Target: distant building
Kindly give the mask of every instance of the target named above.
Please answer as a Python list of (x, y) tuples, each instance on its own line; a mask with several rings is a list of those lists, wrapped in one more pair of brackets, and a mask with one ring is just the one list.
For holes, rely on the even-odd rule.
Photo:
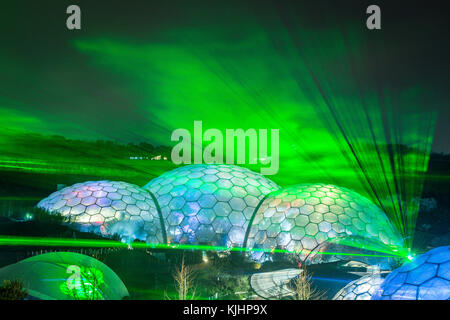
[(151, 158), (151, 160), (167, 160), (167, 157), (161, 155), (157, 155), (157, 156)]
[(167, 157), (160, 155), (158, 155), (150, 158), (147, 156), (130, 156), (129, 159), (132, 160), (167, 160)]

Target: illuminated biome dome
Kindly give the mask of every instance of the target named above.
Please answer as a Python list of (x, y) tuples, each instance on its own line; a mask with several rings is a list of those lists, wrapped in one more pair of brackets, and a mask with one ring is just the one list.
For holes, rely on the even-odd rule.
[[(299, 257), (303, 260), (307, 257), (310, 251), (316, 249), (321, 244), (332, 238), (353, 237), (369, 238), (390, 246), (402, 246), (401, 238), (384, 213), (368, 199), (348, 189), (326, 184), (301, 184), (281, 189), (269, 195), (260, 206), (251, 224), (247, 247), (252, 248), (261, 248), (267, 251), (277, 248), (287, 250), (291, 252), (300, 252)], [(268, 258), (266, 253), (260, 252), (252, 252), (253, 258), (261, 261)]]
[(70, 218), (71, 223), (83, 231), (89, 231), (98, 233), (104, 236), (111, 236), (116, 234), (126, 241), (138, 239), (154, 243), (160, 243), (164, 242), (161, 225), (154, 201), (148, 191), (135, 185), (124, 182), (106, 181), (91, 181), (75, 184), (55, 192), (46, 198), (39, 202), (37, 206), (50, 212), (59, 212), (62, 216)]
[(232, 165), (218, 164), (198, 164), (184, 166), (165, 173), (151, 181), (144, 187), (153, 193), (160, 207), (166, 230), (168, 242), (198, 244), (206, 243), (217, 246), (242, 246), (249, 222), (256, 208), (265, 195), (278, 189), (276, 184), (262, 175), (245, 168)]
[[(124, 284), (114, 271), (100, 261), (89, 256), (71, 252), (53, 252), (34, 256), (4, 267), (0, 269), (0, 284), (4, 280), (18, 279), (23, 282), (29, 294), (33, 299), (48, 300), (120, 300), (129, 295), (128, 291)], [(77, 272), (80, 277), (75, 277)]]
[(366, 275), (349, 283), (336, 294), (333, 298), (333, 300), (370, 300), (383, 281), (384, 280), (379, 273), (372, 274)]
[(436, 248), (416, 257), (410, 262), (395, 270), (390, 274), (381, 285), (372, 298), (374, 300), (450, 300), (450, 245)]

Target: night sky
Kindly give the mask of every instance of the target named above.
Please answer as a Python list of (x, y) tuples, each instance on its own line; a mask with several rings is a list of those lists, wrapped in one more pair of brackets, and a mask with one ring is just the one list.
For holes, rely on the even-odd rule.
[[(69, 138), (96, 139), (110, 139), (126, 143), (144, 141), (156, 144), (169, 144), (171, 130), (180, 127), (192, 128), (193, 120), (203, 120), (205, 126), (221, 128), (280, 128), (280, 135), (291, 142), (312, 141), (322, 124), (317, 113), (321, 99), (311, 75), (316, 75), (325, 89), (327, 96), (344, 114), (363, 101), (370, 103), (377, 100), (370, 93), (371, 88), (378, 92), (390, 91), (390, 96), (409, 96), (398, 105), (395, 99), (389, 100), (389, 110), (403, 113), (438, 112), (433, 145), (433, 151), (450, 153), (449, 132), (449, 29), (450, 20), (443, 1), (330, 1), (310, 1), (112, 1), (2, 1), (0, 25), (0, 121), (4, 134), (13, 135), (23, 131), (62, 135)], [(370, 31), (365, 28), (365, 8), (373, 2), (381, 6), (382, 14), (382, 30)], [(66, 30), (66, 6), (77, 3), (82, 9), (82, 29), (75, 31)]]

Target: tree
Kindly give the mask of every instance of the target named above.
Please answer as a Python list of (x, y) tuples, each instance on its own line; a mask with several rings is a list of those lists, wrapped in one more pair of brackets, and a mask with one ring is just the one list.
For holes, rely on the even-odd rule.
[(311, 278), (311, 274), (304, 267), (300, 274), (295, 278), (294, 283), (294, 300), (319, 300), (323, 297), (325, 293), (320, 291), (316, 288), (312, 287)]
[(184, 261), (184, 257), (183, 255), (180, 268), (177, 268), (173, 276), (175, 281), (175, 284), (178, 295), (178, 300), (193, 300), (195, 296), (196, 289), (195, 284), (195, 274), (191, 266), (186, 266)]

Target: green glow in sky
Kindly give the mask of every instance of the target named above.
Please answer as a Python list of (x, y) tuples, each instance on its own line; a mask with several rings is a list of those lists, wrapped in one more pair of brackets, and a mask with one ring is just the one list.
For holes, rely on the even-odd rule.
[[(419, 204), (416, 198), (420, 197), (432, 142), (435, 115), (425, 112), (421, 91), (414, 88), (398, 93), (374, 81), (373, 87), (361, 85), (361, 78), (367, 78), (362, 69), (367, 52), (363, 49), (365, 41), (358, 32), (347, 34), (351, 42), (335, 30), (301, 30), (277, 32), (277, 40), (284, 49), (281, 53), (274, 48), (274, 34), (260, 31), (255, 27), (255, 36), (237, 41), (231, 48), (204, 33), (188, 32), (171, 36), (178, 41), (145, 45), (107, 39), (76, 40), (74, 45), (79, 51), (93, 57), (92, 63), (101, 68), (109, 68), (110, 72), (119, 72), (144, 87), (142, 105), (148, 106), (144, 111), (165, 130), (161, 133), (153, 131), (151, 136), (167, 144), (167, 131), (182, 127), (192, 131), (193, 120), (202, 120), (205, 128), (218, 128), (224, 132), (226, 128), (280, 128), (280, 169), (277, 182), (283, 185), (307, 182), (330, 182), (355, 189), (368, 196), (386, 212), (405, 239), (405, 246), (411, 246)], [(331, 60), (340, 62), (332, 67)], [(298, 51), (298, 45), (307, 44)]]

